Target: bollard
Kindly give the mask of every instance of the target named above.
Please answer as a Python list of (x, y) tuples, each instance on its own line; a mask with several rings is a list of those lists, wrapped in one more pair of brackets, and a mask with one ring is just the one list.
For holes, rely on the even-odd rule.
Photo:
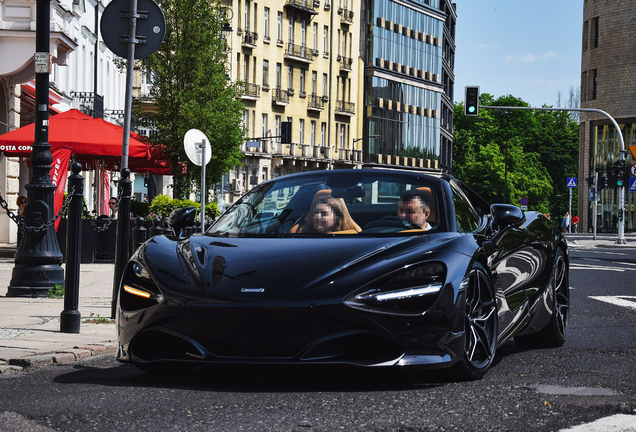
[(68, 185), (69, 191), (73, 191), (72, 195), (69, 195), (67, 236), (66, 249), (66, 269), (65, 282), (64, 309), (61, 314), (60, 321), (60, 331), (66, 333), (80, 333), (81, 314), (78, 310), (79, 296), (79, 283), (81, 255), (82, 214), (84, 191), (84, 180), (80, 174), (82, 165), (77, 162), (72, 164), (71, 169), (73, 173), (68, 180)]
[(163, 235), (172, 235), (173, 233), (173, 232), (168, 223), (168, 221), (166, 218), (163, 222), (163, 226), (162, 231)]
[(116, 314), (119, 284), (123, 275), (124, 269), (128, 262), (131, 242), (130, 235), (130, 211), (131, 205), (132, 183), (130, 179), (130, 169), (126, 168), (122, 168), (119, 183), (119, 189), (120, 203), (118, 209), (117, 229), (113, 289), (111, 308), (111, 318), (116, 318)]
[(163, 230), (161, 226), (162, 220), (158, 217), (153, 219), (152, 224), (153, 222), (153, 226), (150, 230), (150, 237), (154, 237), (154, 236), (163, 234)]
[(133, 229), (132, 238), (133, 236), (133, 254), (148, 238), (148, 230), (144, 226), (145, 220), (146, 219), (140, 216), (135, 219), (135, 225), (136, 225)]

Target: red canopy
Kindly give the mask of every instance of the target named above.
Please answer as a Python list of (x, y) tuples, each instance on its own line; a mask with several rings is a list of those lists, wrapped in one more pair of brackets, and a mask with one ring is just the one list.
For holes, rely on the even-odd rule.
[[(102, 119), (90, 117), (75, 108), (66, 112), (51, 116), (49, 120), (49, 142), (52, 149), (59, 147), (71, 147), (74, 160), (82, 162), (104, 161), (109, 168), (120, 163), (122, 150), (123, 128)], [(165, 161), (157, 160), (155, 151), (151, 149), (150, 144), (141, 136), (131, 131), (129, 141), (129, 167), (132, 171), (162, 174), (171, 174), (170, 165)], [(6, 156), (30, 156), (34, 139), (34, 123), (16, 130), (0, 135), (0, 149)]]

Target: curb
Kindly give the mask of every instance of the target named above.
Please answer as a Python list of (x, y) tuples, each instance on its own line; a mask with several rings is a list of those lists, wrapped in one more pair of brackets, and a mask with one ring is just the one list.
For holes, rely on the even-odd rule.
[(5, 375), (23, 372), (28, 368), (49, 366), (55, 364), (62, 364), (75, 362), (89, 358), (112, 354), (116, 352), (117, 348), (115, 343), (110, 343), (97, 344), (79, 345), (69, 349), (61, 350), (46, 354), (41, 354), (4, 361), (0, 361), (0, 375)]

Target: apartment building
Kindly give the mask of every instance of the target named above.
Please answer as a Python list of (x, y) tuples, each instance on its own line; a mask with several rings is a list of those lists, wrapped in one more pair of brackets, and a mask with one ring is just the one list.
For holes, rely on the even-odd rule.
[[(636, 43), (636, 3), (631, 0), (584, 0), (581, 82), (581, 107), (600, 109), (610, 114), (619, 124), (626, 146), (636, 145), (636, 58), (633, 54), (633, 48)], [(578, 192), (579, 196), (578, 214), (581, 221), (581, 232), (590, 232), (594, 225), (594, 202), (590, 191), (594, 187), (583, 180), (598, 177), (600, 185), (615, 162), (619, 160), (621, 147), (616, 129), (604, 115), (582, 111), (580, 118), (580, 148)], [(596, 225), (598, 232), (616, 232), (619, 212), (617, 188), (611, 184), (600, 190), (596, 207)], [(624, 223), (626, 230), (636, 230), (636, 196), (626, 190)], [(628, 168), (636, 162), (628, 149), (626, 154)]]

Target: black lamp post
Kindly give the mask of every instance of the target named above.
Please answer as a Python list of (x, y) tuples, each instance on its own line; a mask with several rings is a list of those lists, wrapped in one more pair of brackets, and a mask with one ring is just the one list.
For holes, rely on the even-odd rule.
[(28, 202), (25, 212), (25, 222), (28, 227), (40, 227), (36, 230), (26, 229), (18, 246), (15, 257), (15, 266), (12, 273), (12, 277), (7, 293), (7, 297), (43, 297), (56, 285), (64, 285), (64, 272), (61, 266), (63, 257), (58, 244), (54, 225), (52, 221), (54, 214), (54, 192), (56, 187), (52, 182), (50, 176), (52, 157), (48, 140), (49, 100), (50, 0), (37, 0), (36, 13), (36, 26), (35, 81), (36, 86), (35, 103), (35, 138), (30, 158), (31, 168), (30, 184), (26, 185)]

